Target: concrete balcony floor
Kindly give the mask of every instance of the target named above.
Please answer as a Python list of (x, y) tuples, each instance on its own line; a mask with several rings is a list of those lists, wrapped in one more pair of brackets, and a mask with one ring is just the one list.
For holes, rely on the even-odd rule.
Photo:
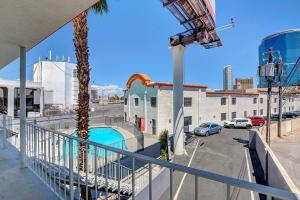
[(11, 144), (7, 144), (5, 149), (2, 148), (2, 135), (0, 132), (0, 200), (12, 200), (10, 199), (19, 200), (29, 200), (27, 199), (34, 200), (48, 199), (54, 200), (59, 199), (40, 179), (27, 168), (21, 170), (19, 166), (20, 160), (19, 153)]

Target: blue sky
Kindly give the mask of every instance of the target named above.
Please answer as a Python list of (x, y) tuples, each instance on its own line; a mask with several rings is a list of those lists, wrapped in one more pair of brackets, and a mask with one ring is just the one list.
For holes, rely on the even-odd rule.
[[(153, 81), (172, 82), (172, 60), (169, 48), (169, 37), (184, 30), (172, 15), (164, 8), (159, 0), (109, 0), (110, 13), (100, 16), (90, 12), (88, 20), (89, 31), (90, 64), (92, 68), (91, 77), (92, 83), (101, 85), (116, 84), (123, 88), (129, 76), (135, 73), (146, 73)], [(187, 46), (185, 54), (185, 83), (206, 85), (212, 88), (222, 88), (222, 70), (224, 66), (230, 64), (234, 69), (234, 76), (256, 78), (256, 71), (258, 63), (258, 46), (262, 38), (269, 34), (291, 28), (300, 28), (300, 0), (216, 0), (217, 27), (228, 24), (231, 17), (235, 19), (236, 25), (234, 29), (227, 30), (219, 33), (224, 45), (223, 47), (207, 50), (200, 46), (195, 45)], [(48, 52), (51, 48), (53, 57), (71, 56), (71, 61), (75, 62), (74, 48), (72, 41), (72, 24), (68, 24), (28, 52), (27, 65), (28, 79), (32, 79), (32, 65), (37, 61), (39, 56), (43, 58), (48, 56)], [(18, 59), (0, 71), (0, 78), (9, 79), (18, 79), (19, 74), (18, 67)]]

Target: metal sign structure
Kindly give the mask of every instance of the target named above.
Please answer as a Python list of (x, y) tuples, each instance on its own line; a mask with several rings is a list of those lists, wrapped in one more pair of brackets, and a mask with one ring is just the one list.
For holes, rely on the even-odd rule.
[(161, 0), (163, 6), (167, 8), (177, 19), (180, 23), (187, 30), (183, 32), (170, 37), (170, 46), (176, 46), (180, 44), (185, 46), (192, 43), (197, 43), (204, 46), (207, 49), (222, 46), (222, 43), (216, 31), (215, 24), (215, 14), (214, 5), (212, 5), (213, 0)]

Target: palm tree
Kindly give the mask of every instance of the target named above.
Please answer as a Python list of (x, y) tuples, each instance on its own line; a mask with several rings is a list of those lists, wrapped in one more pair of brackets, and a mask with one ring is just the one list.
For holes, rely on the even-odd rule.
[[(89, 63), (88, 35), (87, 19), (87, 15), (89, 10), (86, 10), (73, 19), (73, 23), (74, 35), (73, 41), (75, 48), (75, 52), (77, 60), (77, 75), (79, 82), (78, 106), (77, 111), (77, 129), (78, 137), (84, 139), (88, 139), (89, 115), (88, 116), (89, 108), (89, 98), (90, 100), (89, 91), (90, 72)], [(89, 9), (95, 11), (95, 13), (101, 15), (108, 12), (108, 5), (106, 0), (100, 0), (93, 6)], [(79, 164), (80, 170), (84, 170), (84, 166), (86, 147), (84, 143), (79, 143)]]

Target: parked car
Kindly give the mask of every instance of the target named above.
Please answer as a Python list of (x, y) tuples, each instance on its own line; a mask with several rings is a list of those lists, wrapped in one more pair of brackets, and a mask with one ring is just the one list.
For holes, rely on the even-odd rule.
[(224, 127), (231, 128), (245, 128), (249, 129), (252, 128), (252, 123), (250, 119), (248, 118), (236, 118), (230, 121), (225, 121), (224, 123)]
[(246, 117), (250, 119), (253, 126), (263, 126), (266, 122), (265, 118), (261, 116), (248, 116), (250, 117)]
[[(271, 116), (271, 120), (274, 121), (278, 121), (279, 119), (279, 114), (272, 114)], [(286, 119), (286, 115), (282, 114), (282, 119), (285, 120)]]
[(283, 113), (283, 117), (284, 116), (287, 118), (293, 118), (297, 117), (297, 114), (293, 112), (285, 112), (287, 113)]
[(208, 123), (204, 123), (202, 124), (198, 127), (194, 129), (194, 134), (196, 135), (205, 136), (209, 136), (211, 134), (220, 133), (222, 128), (223, 127), (218, 124), (209, 122)]
[(295, 111), (293, 112), (296, 116), (297, 115), (298, 118), (300, 115), (300, 111)]

